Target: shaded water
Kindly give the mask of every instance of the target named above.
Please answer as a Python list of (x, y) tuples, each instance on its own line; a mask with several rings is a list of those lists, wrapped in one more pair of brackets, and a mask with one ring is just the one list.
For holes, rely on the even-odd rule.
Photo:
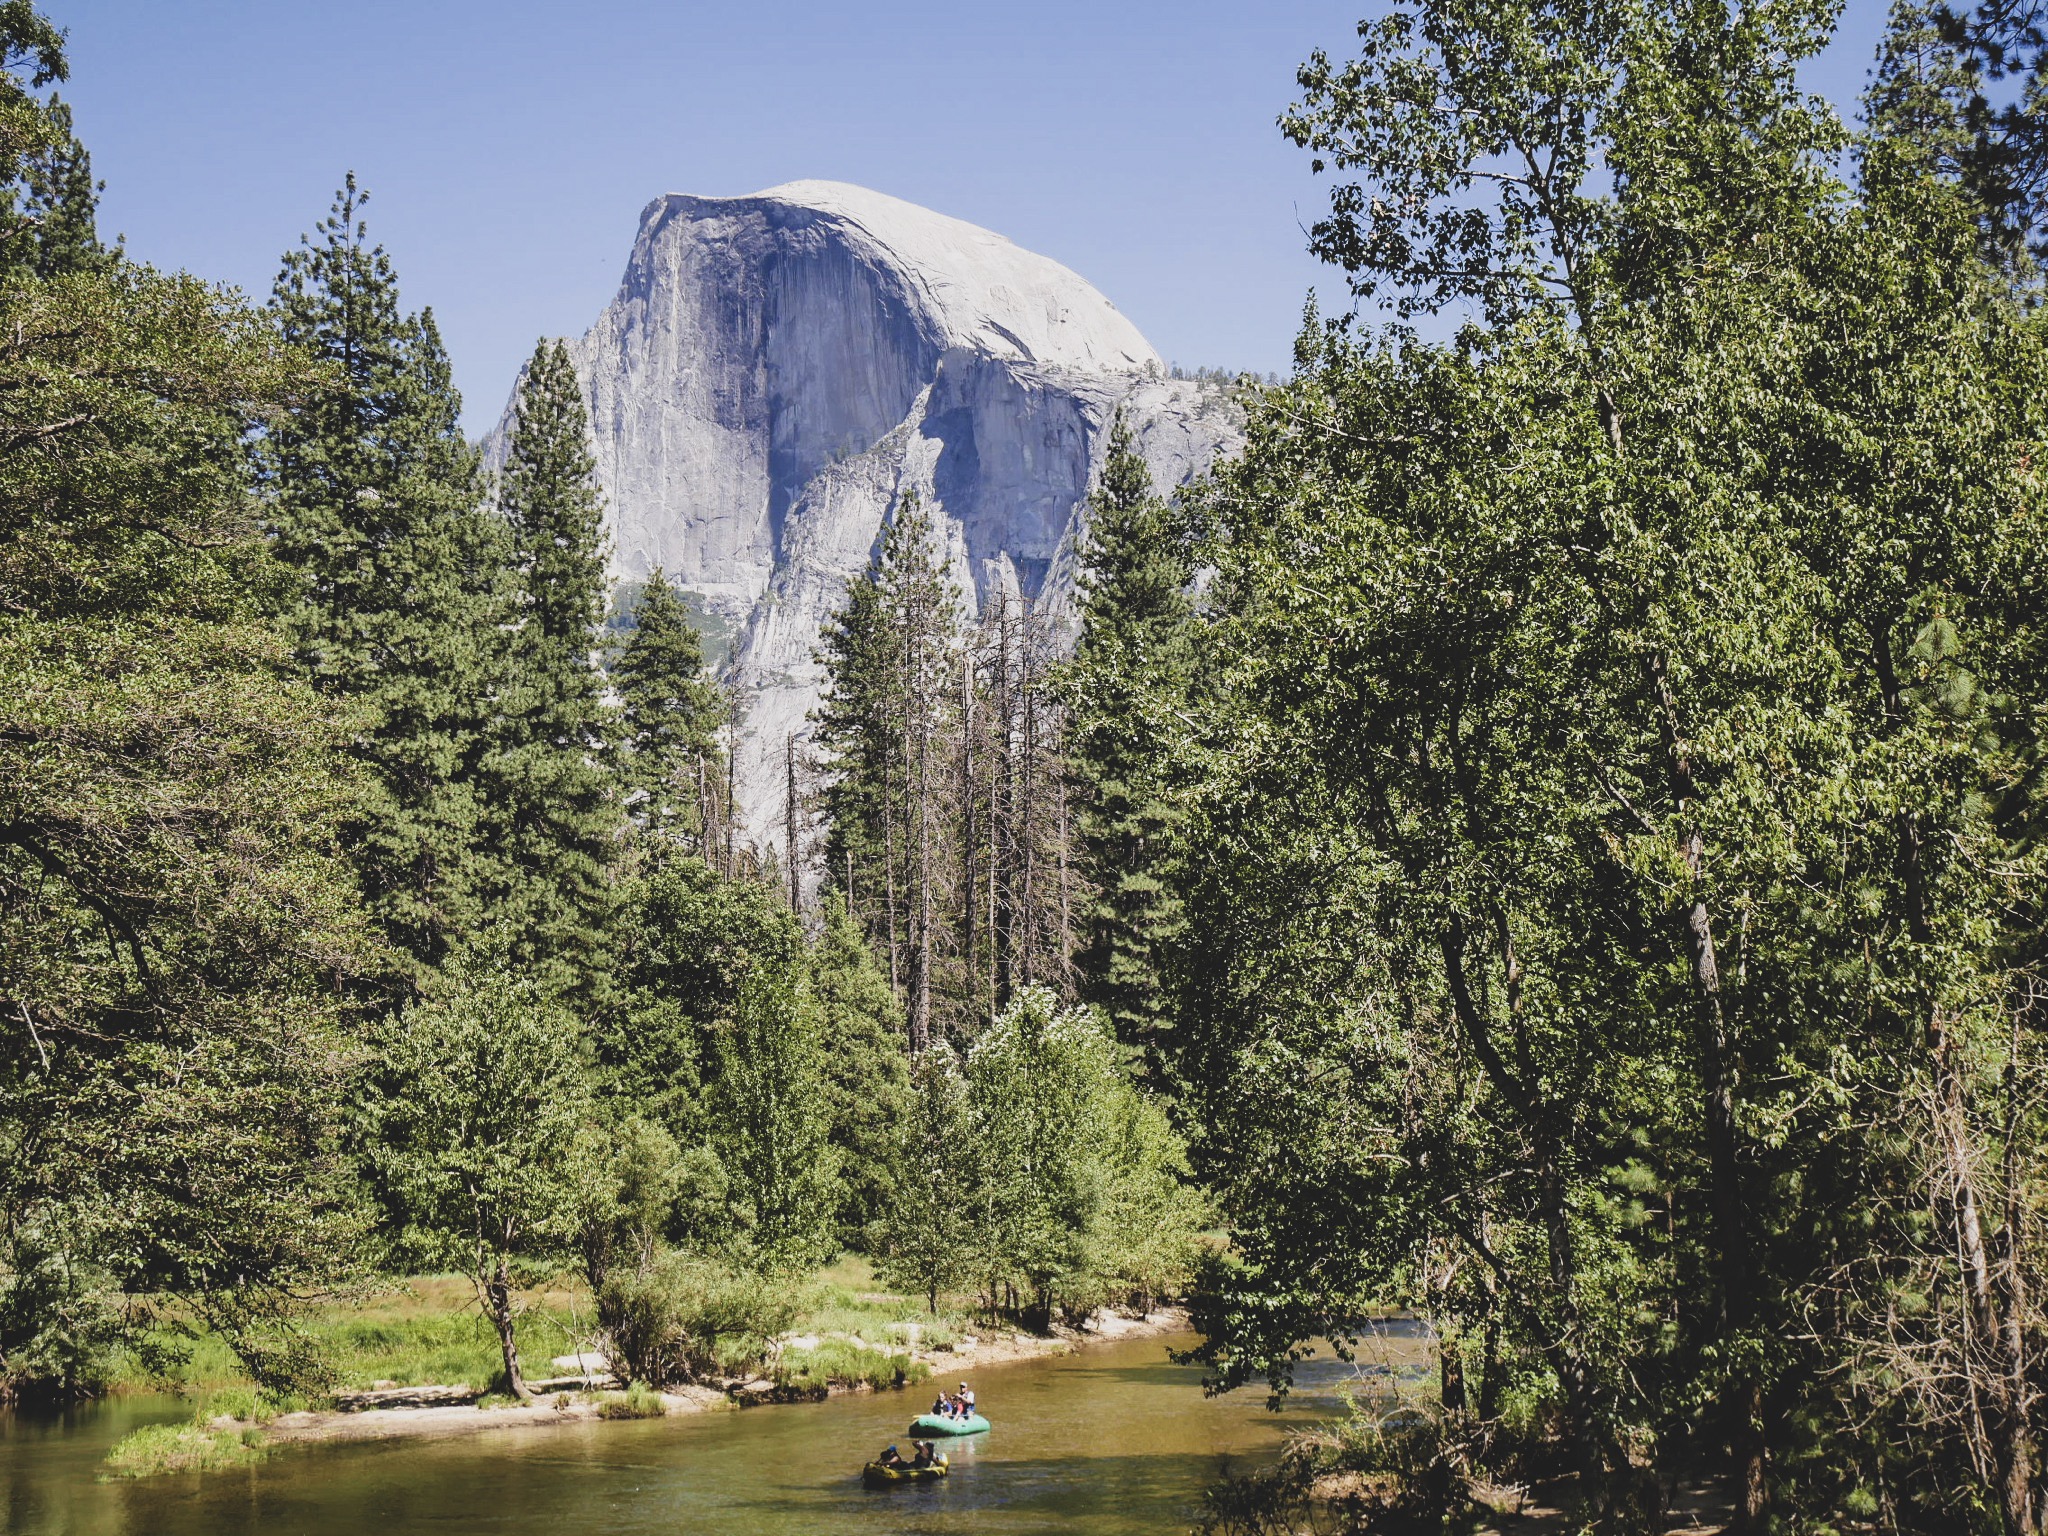
[(376, 1445), (287, 1447), (252, 1469), (115, 1484), (96, 1481), (100, 1459), (113, 1441), (139, 1424), (187, 1418), (190, 1409), (172, 1399), (125, 1398), (49, 1422), (0, 1416), (0, 1529), (23, 1536), (381, 1536), (566, 1533), (864, 1533), (1161, 1532), (1187, 1529), (1205, 1489), (1227, 1465), (1237, 1471), (1274, 1455), (1286, 1433), (1335, 1410), (1342, 1387), (1416, 1359), (1412, 1343), (1395, 1338), (1357, 1367), (1319, 1358), (1303, 1368), (1298, 1392), (1281, 1414), (1267, 1413), (1259, 1389), (1205, 1399), (1198, 1370), (1168, 1363), (1167, 1347), (1192, 1342), (1151, 1338), (1094, 1346), (1067, 1358), (984, 1367), (971, 1376), (992, 1432), (948, 1445), (953, 1475), (938, 1483), (869, 1492), (858, 1479), (861, 1464), (902, 1433), (933, 1389), (837, 1398), (824, 1403), (621, 1423), (590, 1423)]

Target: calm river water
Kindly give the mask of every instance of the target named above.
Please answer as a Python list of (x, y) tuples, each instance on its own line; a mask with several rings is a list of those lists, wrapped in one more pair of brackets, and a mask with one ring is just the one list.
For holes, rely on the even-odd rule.
[(0, 1528), (14, 1536), (465, 1536), (664, 1533), (806, 1536), (846, 1533), (1126, 1533), (1186, 1530), (1203, 1491), (1227, 1464), (1240, 1470), (1273, 1455), (1287, 1431), (1336, 1410), (1342, 1386), (1412, 1357), (1412, 1347), (1393, 1340), (1379, 1367), (1312, 1360), (1286, 1410), (1269, 1414), (1259, 1389), (1205, 1399), (1196, 1370), (1168, 1363), (1167, 1347), (1191, 1341), (1153, 1339), (1098, 1345), (1066, 1358), (986, 1367), (972, 1377), (993, 1432), (951, 1445), (953, 1475), (936, 1484), (868, 1492), (858, 1479), (861, 1464), (894, 1439), (927, 1401), (919, 1392), (850, 1396), (819, 1403), (649, 1421), (488, 1432), (438, 1441), (286, 1448), (250, 1470), (126, 1483), (97, 1482), (98, 1462), (115, 1438), (142, 1423), (186, 1418), (191, 1410), (172, 1399), (125, 1398), (49, 1422), (0, 1416)]

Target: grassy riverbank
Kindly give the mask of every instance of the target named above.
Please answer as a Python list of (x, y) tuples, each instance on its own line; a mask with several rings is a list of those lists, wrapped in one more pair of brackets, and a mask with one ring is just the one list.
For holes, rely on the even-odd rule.
[[(1042, 1337), (974, 1319), (962, 1297), (933, 1314), (922, 1299), (881, 1289), (866, 1261), (850, 1256), (797, 1282), (797, 1325), (746, 1369), (712, 1382), (656, 1392), (641, 1384), (552, 1387), (525, 1404), (505, 1396), (496, 1342), (464, 1280), (423, 1276), (393, 1282), (313, 1315), (307, 1325), (338, 1373), (333, 1396), (317, 1401), (274, 1401), (261, 1396), (216, 1341), (200, 1337), (175, 1380), (135, 1372), (122, 1384), (135, 1389), (181, 1390), (195, 1403), (191, 1423), (140, 1430), (113, 1447), (104, 1474), (116, 1478), (215, 1470), (260, 1459), (279, 1445), (294, 1442), (408, 1438), (605, 1419), (640, 1418), (814, 1398), (833, 1392), (903, 1388), (926, 1380), (940, 1361), (947, 1372), (1063, 1352), (1077, 1343), (1185, 1328), (1186, 1314), (1174, 1310), (1141, 1318), (1101, 1314), (1085, 1335), (1066, 1328)], [(588, 1293), (565, 1280), (523, 1294), (519, 1336), (529, 1380), (543, 1381), (580, 1346), (593, 1371)], [(374, 1403), (349, 1397), (364, 1392), (378, 1394)]]
[[(480, 1313), (469, 1281), (455, 1276), (414, 1276), (378, 1284), (355, 1297), (317, 1309), (304, 1320), (307, 1330), (334, 1369), (339, 1393), (385, 1386), (466, 1385), (482, 1392), (504, 1391), (502, 1362), (495, 1334)], [(944, 1350), (977, 1332), (961, 1303), (930, 1314), (923, 1299), (880, 1288), (867, 1261), (851, 1256), (792, 1283), (798, 1299), (797, 1323), (764, 1367), (766, 1380), (793, 1388), (857, 1382), (875, 1386), (894, 1385), (912, 1351)], [(185, 1343), (185, 1360), (166, 1371), (152, 1372), (137, 1358), (126, 1359), (113, 1390), (175, 1390), (193, 1398), (199, 1409), (249, 1418), (256, 1402), (255, 1388), (221, 1339), (202, 1331)], [(523, 1367), (534, 1380), (558, 1374), (551, 1361), (583, 1350), (592, 1362), (593, 1306), (581, 1280), (565, 1277), (522, 1293), (517, 1329)], [(292, 1401), (272, 1408), (317, 1406)]]

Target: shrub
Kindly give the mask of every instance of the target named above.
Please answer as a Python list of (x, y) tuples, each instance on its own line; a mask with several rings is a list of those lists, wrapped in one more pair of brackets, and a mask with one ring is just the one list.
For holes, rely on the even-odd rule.
[(59, 1245), (38, 1241), (45, 1235), (33, 1227), (13, 1240), (10, 1251), (0, 1254), (0, 1403), (23, 1402), (58, 1404), (93, 1396), (103, 1389), (111, 1373), (113, 1353), (122, 1335), (121, 1317), (113, 1302), (111, 1284), (72, 1260)]
[(609, 1277), (597, 1295), (598, 1318), (606, 1336), (606, 1359), (615, 1376), (659, 1385), (695, 1379), (713, 1370), (739, 1371), (760, 1364), (775, 1337), (793, 1325), (798, 1307), (789, 1288), (760, 1275), (690, 1255), (670, 1252), (630, 1271)]
[(149, 1426), (133, 1432), (114, 1445), (105, 1459), (107, 1477), (139, 1478), (171, 1473), (215, 1471), (252, 1464), (266, 1456), (268, 1449), (262, 1431), (253, 1428), (212, 1430), (190, 1424)]

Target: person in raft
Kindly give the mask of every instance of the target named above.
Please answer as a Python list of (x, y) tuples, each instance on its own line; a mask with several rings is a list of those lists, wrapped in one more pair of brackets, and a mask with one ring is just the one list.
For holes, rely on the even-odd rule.
[(960, 1418), (973, 1418), (976, 1411), (975, 1393), (964, 1380), (960, 1385), (958, 1401), (960, 1405)]
[(914, 1441), (916, 1453), (911, 1465), (918, 1468), (928, 1467), (934, 1464), (936, 1459), (933, 1443), (928, 1441)]

